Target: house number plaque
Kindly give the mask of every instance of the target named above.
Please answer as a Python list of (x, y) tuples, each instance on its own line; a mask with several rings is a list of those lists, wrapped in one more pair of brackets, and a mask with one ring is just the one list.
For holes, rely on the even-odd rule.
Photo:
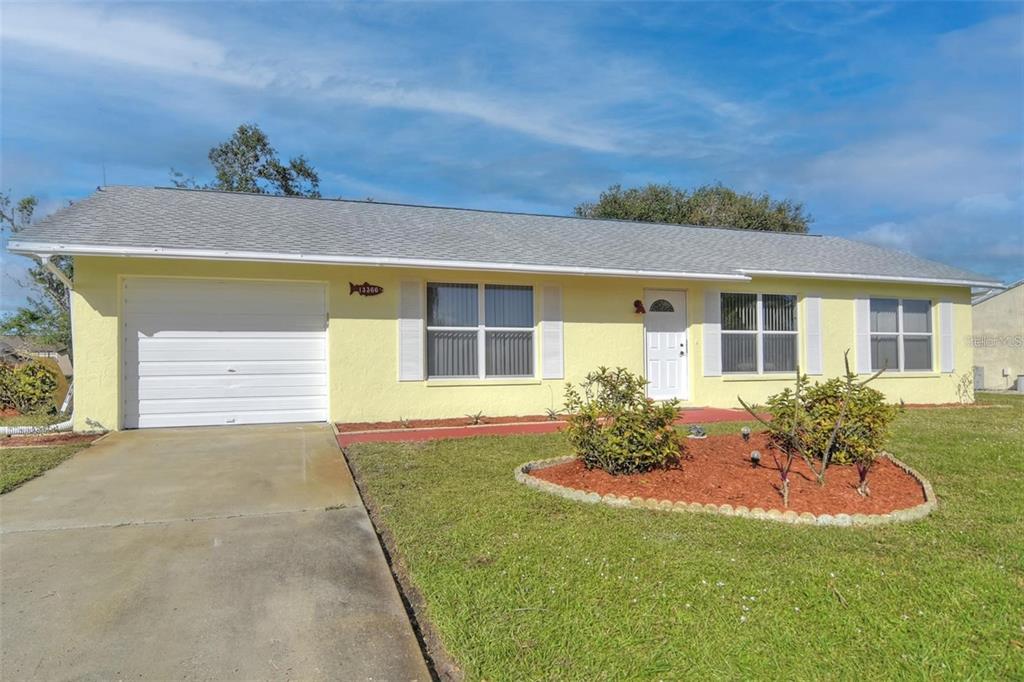
[(362, 296), (375, 296), (380, 294), (384, 291), (383, 287), (365, 282), (361, 284), (357, 284), (350, 282), (350, 296), (355, 293), (357, 293)]

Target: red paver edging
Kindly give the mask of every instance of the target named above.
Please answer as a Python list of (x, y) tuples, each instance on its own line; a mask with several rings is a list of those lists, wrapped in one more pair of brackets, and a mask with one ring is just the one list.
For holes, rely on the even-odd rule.
[[(531, 435), (551, 433), (561, 430), (567, 425), (565, 421), (545, 421), (539, 422), (469, 425), (462, 426), (340, 432), (336, 435), (339, 446), (344, 447), (357, 443), (374, 442), (417, 442), (444, 439), (456, 439), (482, 436), (505, 435)], [(676, 420), (675, 424), (688, 424), (739, 421), (745, 421), (751, 419), (750, 415), (742, 410), (718, 408), (698, 408), (684, 410)]]

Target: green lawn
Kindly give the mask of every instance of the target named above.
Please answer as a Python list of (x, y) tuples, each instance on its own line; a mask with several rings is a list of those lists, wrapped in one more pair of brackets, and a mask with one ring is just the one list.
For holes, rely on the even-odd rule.
[[(1002, 408), (912, 410), (901, 416), (890, 450), (930, 478), (940, 499), (940, 508), (923, 522), (861, 529), (800, 527), (718, 516), (615, 509), (576, 503), (526, 488), (513, 481), (512, 468), (528, 460), (569, 453), (562, 435), (470, 439), (419, 444), (366, 444), (353, 447), (350, 458), (396, 542), (400, 559), (426, 600), (426, 614), (468, 679), (670, 679), (703, 677), (737, 679), (991, 679), (1024, 678), (1024, 399), (1006, 396), (979, 398)], [(738, 430), (740, 424), (714, 425), (713, 432)]]
[(87, 442), (74, 444), (55, 446), (0, 448), (0, 494), (6, 493), (27, 481), (40, 475), (63, 462), (77, 452), (88, 446)]

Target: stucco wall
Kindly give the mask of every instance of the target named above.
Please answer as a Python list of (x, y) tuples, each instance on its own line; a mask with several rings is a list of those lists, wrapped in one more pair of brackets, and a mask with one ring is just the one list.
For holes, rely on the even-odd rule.
[[(117, 428), (121, 424), (120, 310), (122, 280), (127, 276), (202, 277), (317, 281), (327, 283), (330, 320), (328, 326), (330, 414), (333, 421), (361, 421), (458, 416), (479, 412), (491, 415), (542, 414), (546, 408), (561, 406), (565, 381), (517, 380), (398, 382), (397, 375), (399, 283), (410, 280), (544, 285), (562, 286), (566, 381), (577, 381), (599, 365), (618, 366), (644, 372), (643, 319), (633, 312), (632, 300), (643, 297), (645, 288), (680, 289), (687, 291), (690, 395), (689, 405), (735, 407), (737, 394), (756, 403), (791, 383), (791, 377), (767, 376), (703, 377), (701, 325), (705, 289), (822, 296), (825, 375), (842, 374), (844, 350), (854, 348), (854, 297), (870, 295), (915, 297), (954, 301), (955, 371), (952, 375), (934, 372), (884, 376), (874, 384), (892, 399), (915, 403), (955, 401), (957, 374), (970, 371), (973, 357), (964, 336), (971, 327), (970, 291), (964, 288), (772, 279), (734, 283), (714, 283), (571, 276), (551, 276), (361, 267), (116, 258), (78, 257), (76, 263), (73, 309), (76, 352), (76, 428), (96, 427)], [(348, 282), (381, 284), (385, 293), (373, 297), (349, 296)], [(939, 365), (937, 305), (933, 310), (934, 362)], [(804, 308), (801, 299), (798, 324), (804, 328)], [(801, 363), (807, 355), (801, 334)]]
[[(1010, 389), (1018, 376), (1024, 374), (1024, 285), (1019, 285), (973, 306), (973, 334), (970, 340), (974, 348), (974, 364), (984, 370), (984, 387), (990, 389)], [(1003, 377), (1003, 369), (1008, 369), (1009, 376)]]

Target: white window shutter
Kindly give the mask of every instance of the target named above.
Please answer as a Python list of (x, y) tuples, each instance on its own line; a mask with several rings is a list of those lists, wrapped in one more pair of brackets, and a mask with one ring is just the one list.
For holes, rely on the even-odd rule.
[(806, 296), (805, 301), (805, 318), (806, 330), (805, 334), (806, 344), (806, 375), (823, 375), (822, 318), (822, 298), (817, 296)]
[(424, 358), (425, 350), (424, 336), (425, 332), (422, 290), (421, 283), (417, 281), (404, 281), (400, 286), (399, 337), (399, 381), (419, 381), (424, 379)]
[(954, 372), (955, 364), (953, 305), (951, 301), (940, 301), (939, 306), (940, 342), (940, 350), (941, 372), (946, 373)]
[(856, 370), (858, 374), (871, 374), (870, 313), (870, 298), (857, 298), (855, 302)]
[(721, 304), (719, 291), (705, 291), (704, 303), (703, 346), (704, 376), (722, 376), (721, 346)]
[(542, 288), (541, 359), (542, 379), (564, 379), (564, 350), (561, 288), (556, 286), (546, 286)]

